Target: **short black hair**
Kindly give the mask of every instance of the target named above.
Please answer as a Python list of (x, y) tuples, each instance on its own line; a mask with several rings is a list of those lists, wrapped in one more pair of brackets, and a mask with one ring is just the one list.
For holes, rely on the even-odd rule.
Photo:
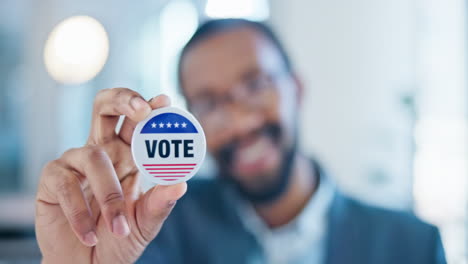
[(246, 27), (255, 29), (266, 37), (277, 49), (284, 63), (286, 72), (292, 72), (292, 64), (288, 55), (283, 45), (277, 36), (269, 26), (265, 23), (236, 18), (228, 18), (226, 19), (217, 19), (209, 20), (201, 24), (181, 51), (177, 68), (177, 73), (179, 84), (179, 89), (182, 90), (181, 83), (182, 80), (181, 75), (181, 68), (183, 60), (187, 52), (196, 44), (214, 35), (235, 29)]

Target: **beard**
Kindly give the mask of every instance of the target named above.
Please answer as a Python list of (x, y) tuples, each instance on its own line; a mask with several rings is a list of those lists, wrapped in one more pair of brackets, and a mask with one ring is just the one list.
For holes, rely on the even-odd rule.
[[(242, 182), (233, 173), (232, 165), (236, 149), (239, 144), (239, 140), (234, 140), (220, 149), (216, 155), (220, 173), (219, 178), (223, 181), (231, 185), (246, 199), (255, 204), (268, 204), (274, 202), (285, 193), (289, 185), (293, 169), (294, 158), (297, 150), (296, 136), (289, 147), (282, 147), (280, 163), (278, 169), (273, 172), (262, 175), (256, 175), (252, 177), (251, 182), (247, 183)], [(279, 125), (275, 124), (265, 126), (262, 130), (257, 132), (264, 136), (268, 136), (274, 142), (282, 142), (283, 136), (283, 132)]]

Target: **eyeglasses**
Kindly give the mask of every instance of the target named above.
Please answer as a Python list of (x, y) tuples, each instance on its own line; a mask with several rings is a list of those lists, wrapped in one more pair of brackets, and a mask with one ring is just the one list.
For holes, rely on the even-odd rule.
[(284, 72), (272, 75), (264, 74), (257, 74), (253, 77), (247, 78), (242, 82), (231, 88), (228, 94), (221, 96), (206, 95), (197, 99), (193, 99), (190, 105), (190, 109), (197, 117), (205, 117), (221, 109), (228, 104), (235, 104), (244, 108), (253, 109), (257, 109), (262, 108), (271, 103), (273, 93), (276, 88), (276, 83), (279, 78), (285, 75)]

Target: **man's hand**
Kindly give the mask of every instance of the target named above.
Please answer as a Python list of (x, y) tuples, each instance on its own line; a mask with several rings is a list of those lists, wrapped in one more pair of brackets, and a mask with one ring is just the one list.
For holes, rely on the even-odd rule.
[[(147, 102), (136, 92), (124, 88), (104, 89), (95, 97), (91, 129), (87, 144), (80, 148), (68, 150), (59, 159), (49, 162), (43, 169), (36, 200), (36, 232), (44, 263), (131, 263), (136, 261), (150, 241), (157, 235), (164, 221), (177, 201), (186, 191), (186, 183), (169, 186), (157, 186), (145, 193), (140, 190), (138, 171), (133, 161), (130, 148), (131, 137), (137, 122), (141, 121), (149, 115), (152, 109), (168, 106), (170, 102), (168, 96), (160, 95)], [(120, 114), (126, 116), (119, 133), (115, 131)]]

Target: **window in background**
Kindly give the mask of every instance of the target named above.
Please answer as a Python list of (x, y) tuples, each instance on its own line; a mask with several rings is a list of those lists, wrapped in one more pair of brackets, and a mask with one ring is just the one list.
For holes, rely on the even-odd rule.
[(198, 25), (198, 16), (196, 8), (191, 1), (185, 0), (175, 0), (177, 1), (172, 1), (162, 10), (160, 18), (161, 42), (161, 64), (160, 71), (161, 77), (160, 84), (163, 92), (167, 94), (173, 98), (173, 104), (177, 106), (183, 106), (184, 102), (181, 96), (177, 91), (177, 87), (178, 83), (177, 78), (177, 65), (179, 54), (183, 47), (195, 31)]
[(428, 1), (419, 1), (421, 26), (420, 44), (418, 48), (418, 52), (420, 87), (416, 109), (418, 116), (415, 132), (416, 148), (414, 170), (414, 195), (416, 212), (424, 218), (436, 224), (440, 227), (448, 260), (449, 263), (466, 264), (468, 257), (468, 220), (467, 215), (468, 201), (468, 123), (467, 116), (468, 100), (466, 72), (467, 47), (466, 38), (466, 6), (464, 0), (453, 0), (443, 1), (432, 0)]
[(260, 21), (268, 19), (269, 15), (269, 9), (268, 0), (238, 0), (234, 1), (230, 0), (208, 0), (205, 8), (205, 12), (208, 17), (215, 18), (243, 18)]
[(140, 67), (139, 72), (141, 78), (140, 83), (139, 91), (143, 97), (150, 98), (156, 94), (161, 92), (160, 85), (160, 59), (161, 45), (159, 41), (160, 37), (160, 29), (159, 16), (153, 16), (145, 22), (140, 33), (141, 36), (139, 46)]
[(16, 118), (22, 109), (19, 104), (21, 100), (21, 89), (15, 89), (17, 84), (18, 71), (22, 58), (21, 54), (23, 53), (22, 47), (17, 44), (22, 36), (18, 32), (2, 26), (0, 30), (0, 123), (0, 193), (5, 192), (11, 193), (18, 191), (21, 187), (21, 166), (23, 150), (22, 142), (24, 134), (17, 132), (22, 130), (22, 123)]
[(198, 25), (198, 14), (197, 10), (192, 2), (188, 0), (175, 0), (169, 2), (161, 11), (159, 16), (150, 19), (146, 24), (143, 29), (141, 41), (142, 75), (142, 94), (146, 97), (154, 96), (155, 92), (168, 94), (172, 99), (172, 104), (181, 107), (185, 107), (184, 101), (177, 89), (178, 84), (177, 77), (177, 64), (179, 55), (183, 47), (195, 31)]

